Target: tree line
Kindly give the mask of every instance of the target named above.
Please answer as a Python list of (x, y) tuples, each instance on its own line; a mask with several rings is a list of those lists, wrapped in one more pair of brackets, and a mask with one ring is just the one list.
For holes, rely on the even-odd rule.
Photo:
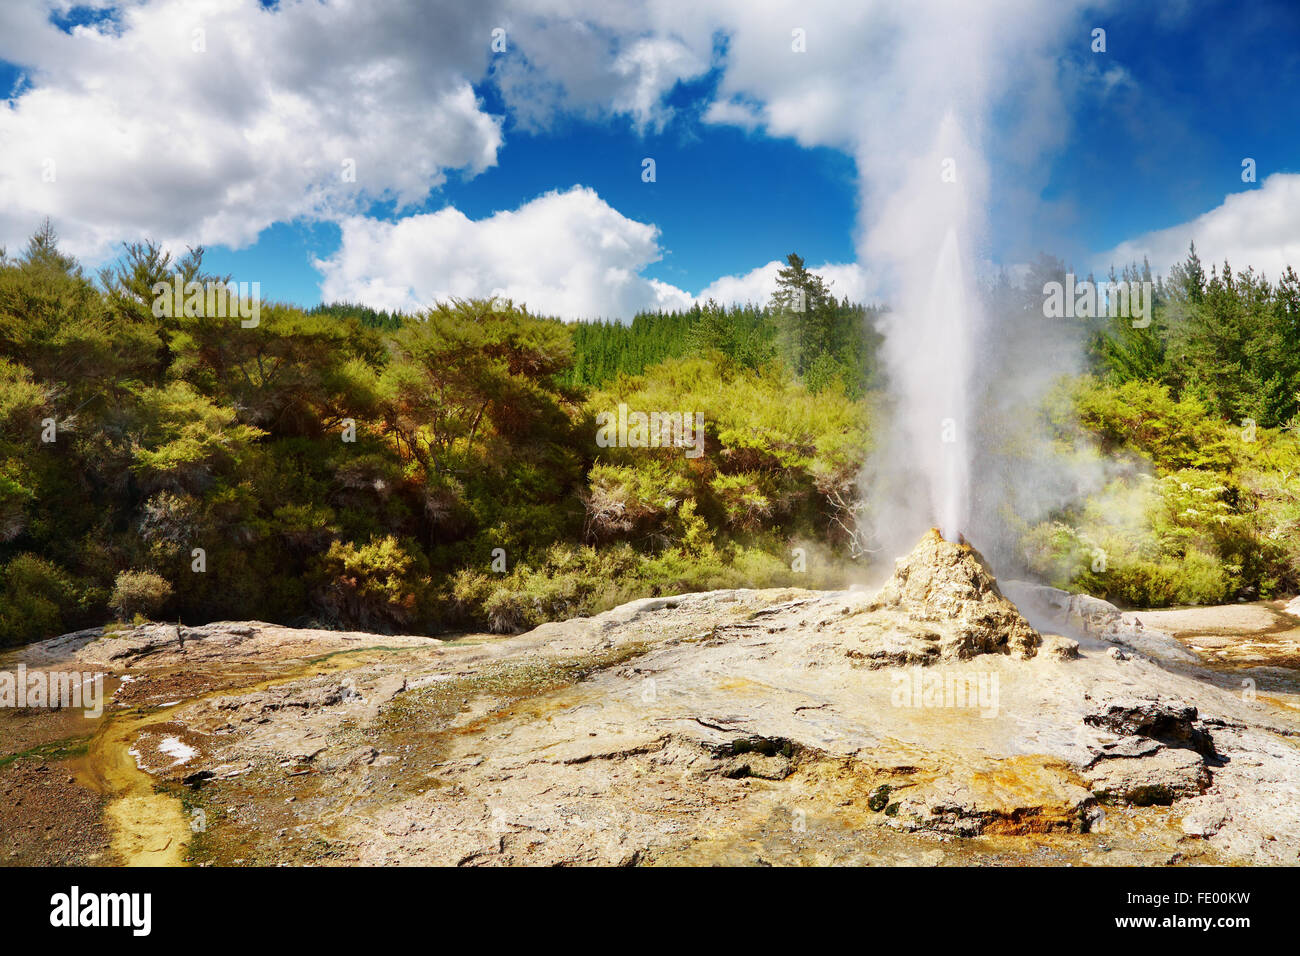
[[(309, 309), (262, 302), (257, 327), (241, 327), (238, 317), (155, 313), (153, 287), (162, 283), (229, 281), (205, 271), (201, 248), (176, 258), (152, 243), (129, 244), (116, 264), (91, 277), (65, 253), (47, 223), (16, 257), (0, 256), (0, 645), (33, 640), (117, 618), (198, 621), (242, 618), (387, 631), (482, 626), (508, 630), (558, 614), (579, 612), (612, 597), (778, 578), (790, 569), (783, 549), (794, 533), (824, 538), (823, 489), (850, 480), (859, 454), (861, 408), (845, 392), (800, 405), (808, 389), (777, 362), (734, 356), (734, 368), (714, 354), (664, 361), (692, 336), (701, 343), (714, 315), (641, 317), (628, 332), (646, 348), (607, 351), (598, 334), (500, 302), (457, 300), (405, 315), (343, 303)], [(638, 402), (692, 395), (710, 421), (704, 458), (688, 462), (675, 449), (599, 449), (593, 417), (613, 397), (592, 387), (604, 355), (600, 381)], [(759, 404), (779, 412), (752, 433), (737, 425)]]

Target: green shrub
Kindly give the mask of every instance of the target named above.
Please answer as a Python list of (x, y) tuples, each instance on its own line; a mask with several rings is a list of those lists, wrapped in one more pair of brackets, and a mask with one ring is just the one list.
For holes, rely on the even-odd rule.
[(1212, 556), (1193, 550), (1181, 559), (1165, 556), (1157, 560), (1121, 560), (1109, 565), (1103, 573), (1087, 571), (1075, 578), (1075, 587), (1125, 607), (1148, 608), (1222, 603), (1232, 597), (1234, 581), (1218, 560)]
[(0, 569), (0, 646), (20, 644), (56, 636), (65, 631), (64, 611), (75, 604), (77, 590), (71, 575), (50, 562), (31, 554), (20, 554)]
[(360, 546), (335, 540), (321, 560), (317, 573), (319, 583), (315, 593), (317, 603), (332, 623), (371, 630), (388, 631), (409, 627), (416, 619), (421, 596), (429, 582), (420, 573), (415, 551), (389, 534)]
[(160, 575), (150, 571), (122, 571), (117, 575), (109, 601), (109, 605), (117, 615), (119, 621), (131, 621), (139, 617), (152, 620), (164, 609), (172, 597), (172, 587), (169, 581)]
[[(720, 550), (708, 542), (694, 548), (669, 548), (654, 554), (640, 553), (626, 543), (597, 548), (554, 545), (535, 563), (524, 562), (503, 574), (465, 568), (454, 577), (452, 596), (463, 621), (472, 626), (484, 626), (497, 633), (511, 633), (535, 627), (545, 622), (598, 613), (635, 599), (718, 589), (781, 587), (825, 588), (846, 586), (846, 569), (828, 553), (811, 560), (809, 570), (798, 574), (777, 550), (786, 550), (784, 541), (774, 538), (758, 547), (728, 546)], [(694, 524), (693, 503), (686, 502), (684, 518)]]

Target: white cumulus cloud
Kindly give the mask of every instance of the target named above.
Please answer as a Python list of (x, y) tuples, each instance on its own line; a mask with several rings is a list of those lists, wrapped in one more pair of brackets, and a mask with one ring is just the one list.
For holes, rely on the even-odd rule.
[[(336, 253), (314, 263), (322, 274), (322, 300), (362, 302), (376, 308), (414, 311), (451, 298), (502, 298), (525, 304), (533, 311), (569, 320), (602, 318), (629, 321), (638, 311), (682, 309), (712, 300), (724, 305), (767, 302), (774, 291), (783, 261), (773, 260), (746, 273), (719, 277), (695, 295), (672, 284), (643, 276), (645, 269), (662, 257), (659, 228), (625, 217), (586, 186), (549, 192), (510, 210), (474, 221), (453, 207), (390, 222), (358, 215), (342, 220), (342, 241)], [(832, 294), (858, 302), (874, 302), (879, 294), (875, 277), (855, 263), (831, 263), (808, 267), (831, 283)]]
[(1222, 204), (1187, 222), (1130, 239), (1094, 258), (1094, 272), (1104, 276), (1112, 264), (1118, 269), (1131, 262), (1141, 262), (1146, 256), (1154, 272), (1167, 275), (1171, 266), (1185, 259), (1191, 242), (1195, 241), (1198, 255), (1208, 271), (1211, 265), (1221, 266), (1225, 259), (1237, 270), (1250, 266), (1276, 280), (1288, 264), (1300, 270), (1300, 174), (1275, 173), (1266, 178), (1259, 188), (1227, 195)]
[[(469, 78), (486, 70), (491, 27), (498, 19), (490, 4), (448, 4), (435, 11), (422, 5), (286, 0), (270, 11), (254, 0), (155, 0), (121, 6), (114, 21), (65, 33), (49, 21), (51, 10), (67, 11), (68, 3), (0, 4), (0, 58), (19, 65), (27, 79), (17, 97), (0, 104), (0, 244), (15, 248), (48, 214), (69, 250), (93, 262), (111, 254), (119, 241), (147, 236), (174, 245), (250, 244), (271, 223), (299, 218), (331, 218), (384, 198), (406, 205), (422, 202), (452, 168), (473, 174), (493, 165), (502, 142), (501, 123), (477, 102)], [(355, 181), (345, 174), (351, 160)]]
[(505, 297), (527, 305), (532, 311), (567, 318), (628, 318), (641, 309), (686, 307), (692, 300), (689, 294), (671, 285), (643, 277), (640, 272), (661, 256), (658, 227), (626, 218), (587, 187), (543, 194), (517, 208), (474, 221), (452, 207), (391, 222), (357, 216), (342, 220), (342, 243), (336, 254), (316, 263), (323, 275), (322, 299), (361, 301), (376, 307), (414, 310), (451, 297)]

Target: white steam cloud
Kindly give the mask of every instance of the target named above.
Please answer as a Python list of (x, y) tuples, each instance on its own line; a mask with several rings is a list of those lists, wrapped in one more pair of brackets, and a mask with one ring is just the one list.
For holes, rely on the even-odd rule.
[[(887, 299), (894, 309), (884, 317), (884, 358), (894, 400), (892, 426), (863, 475), (874, 509), (872, 533), (886, 555), (907, 550), (925, 528), (937, 524), (949, 539), (963, 533), (978, 542), (989, 518), (1004, 509), (985, 500), (994, 481), (988, 443), (1004, 439), (998, 403), (989, 401), (990, 375), (1011, 377), (1047, 366), (1069, 371), (1076, 347), (1027, 356), (1024, 368), (1006, 363), (1012, 341), (998, 310), (989, 308), (974, 269), (989, 256), (989, 209), (994, 197), (991, 156), (999, 160), (997, 171), (1000, 197), (1022, 203), (1024, 182), (1036, 180), (1039, 158), (1061, 141), (1059, 71), (1069, 49), (1089, 34), (1073, 4), (928, 2), (890, 10), (883, 74), (857, 114), (864, 126), (855, 151), (863, 186), (860, 259), (883, 271)], [(1020, 120), (1000, 136), (1017, 144), (1014, 151), (988, 140), (992, 111), (1015, 103)], [(1014, 480), (997, 491), (1018, 498)], [(1036, 384), (1052, 378), (1035, 374)]]

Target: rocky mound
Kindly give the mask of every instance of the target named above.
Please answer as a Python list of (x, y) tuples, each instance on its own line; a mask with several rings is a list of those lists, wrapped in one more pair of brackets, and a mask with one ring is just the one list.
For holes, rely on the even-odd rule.
[(863, 657), (878, 666), (934, 663), (950, 660), (964, 660), (983, 654), (1004, 654), (1023, 659), (1034, 657), (1044, 640), (1000, 590), (983, 556), (966, 542), (956, 543), (945, 540), (937, 529), (930, 530), (907, 556), (898, 560), (894, 574), (863, 610), (871, 615), (858, 637), (869, 646), (852, 648), (849, 655)]

